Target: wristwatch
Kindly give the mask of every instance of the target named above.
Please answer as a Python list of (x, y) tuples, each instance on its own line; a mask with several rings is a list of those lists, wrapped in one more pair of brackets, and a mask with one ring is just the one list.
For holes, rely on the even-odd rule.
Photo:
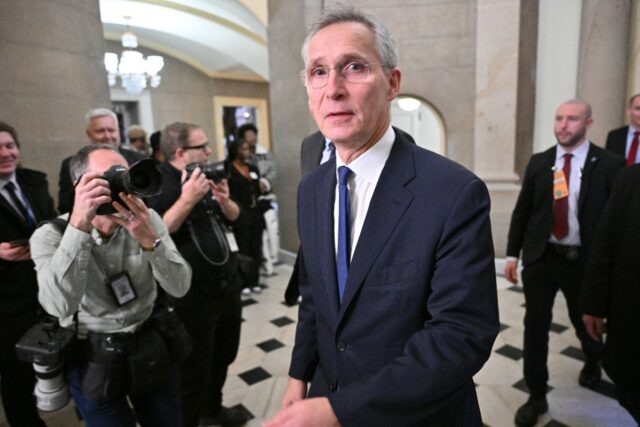
[(155, 251), (157, 247), (159, 247), (162, 242), (163, 241), (159, 238), (155, 240), (154, 240), (151, 247), (145, 247), (141, 245), (142, 250), (144, 251), (151, 252)]

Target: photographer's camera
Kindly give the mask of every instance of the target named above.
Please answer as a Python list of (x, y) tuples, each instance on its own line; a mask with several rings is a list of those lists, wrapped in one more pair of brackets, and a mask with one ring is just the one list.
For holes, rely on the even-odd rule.
[(19, 359), (33, 364), (35, 375), (37, 380), (34, 391), (37, 407), (43, 411), (55, 411), (65, 406), (70, 401), (70, 395), (64, 375), (64, 364), (66, 357), (66, 353), (74, 336), (74, 331), (60, 327), (56, 318), (52, 317), (47, 317), (39, 323), (32, 326), (21, 338), (16, 345), (16, 352)]

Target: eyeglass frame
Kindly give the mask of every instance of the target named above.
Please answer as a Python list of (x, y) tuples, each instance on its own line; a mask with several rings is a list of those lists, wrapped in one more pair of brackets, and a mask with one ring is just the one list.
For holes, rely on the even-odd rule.
[(205, 150), (208, 148), (209, 148), (210, 143), (208, 142), (205, 143), (193, 146), (186, 146), (180, 147), (184, 150), (199, 150), (197, 149)]
[[(360, 82), (366, 79), (371, 73), (373, 66), (378, 65), (384, 68), (392, 68), (394, 67), (387, 64), (371, 62), (369, 63), (362, 63), (356, 60), (350, 60), (343, 64), (341, 64), (331, 67), (327, 67), (327, 71), (326, 78), (323, 84), (319, 86), (306, 85), (309, 77), (309, 72), (313, 71), (313, 68), (310, 70), (305, 69), (300, 71), (299, 76), (302, 82), (305, 87), (309, 87), (313, 89), (319, 89), (327, 85), (329, 78), (331, 70), (336, 70), (339, 68), (342, 70), (337, 74), (346, 80), (345, 81), (352, 83)], [(366, 67), (367, 71), (366, 75), (363, 75), (361, 79), (353, 80), (349, 80), (346, 74), (342, 71), (347, 67), (353, 63), (357, 63)]]

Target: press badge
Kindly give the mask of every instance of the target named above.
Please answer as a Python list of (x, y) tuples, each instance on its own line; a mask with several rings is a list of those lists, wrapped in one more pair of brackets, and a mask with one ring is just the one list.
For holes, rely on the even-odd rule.
[(229, 250), (232, 252), (236, 252), (239, 250), (237, 242), (234, 235), (232, 231), (228, 231), (224, 234), (226, 234), (227, 241), (229, 246)]
[(133, 286), (127, 273), (121, 273), (116, 275), (109, 278), (109, 287), (114, 298), (117, 304), (121, 307), (137, 298), (137, 295)]
[(558, 200), (567, 197), (569, 193), (564, 173), (562, 170), (557, 170), (554, 172), (553, 187), (553, 194), (554, 200)]

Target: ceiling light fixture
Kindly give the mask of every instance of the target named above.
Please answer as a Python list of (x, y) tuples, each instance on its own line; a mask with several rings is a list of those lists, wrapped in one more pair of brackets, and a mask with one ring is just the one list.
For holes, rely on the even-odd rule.
[(137, 95), (141, 94), (147, 86), (154, 88), (159, 87), (161, 80), (161, 76), (157, 75), (164, 65), (164, 60), (162, 56), (154, 55), (150, 55), (145, 59), (143, 54), (133, 49), (138, 47), (137, 37), (129, 28), (129, 23), (130, 17), (125, 16), (127, 23), (127, 30), (123, 35), (121, 39), (124, 50), (119, 59), (117, 54), (112, 52), (105, 53), (104, 58), (105, 67), (108, 73), (108, 82), (110, 87), (116, 86), (117, 77), (120, 77), (122, 87), (130, 93)]

